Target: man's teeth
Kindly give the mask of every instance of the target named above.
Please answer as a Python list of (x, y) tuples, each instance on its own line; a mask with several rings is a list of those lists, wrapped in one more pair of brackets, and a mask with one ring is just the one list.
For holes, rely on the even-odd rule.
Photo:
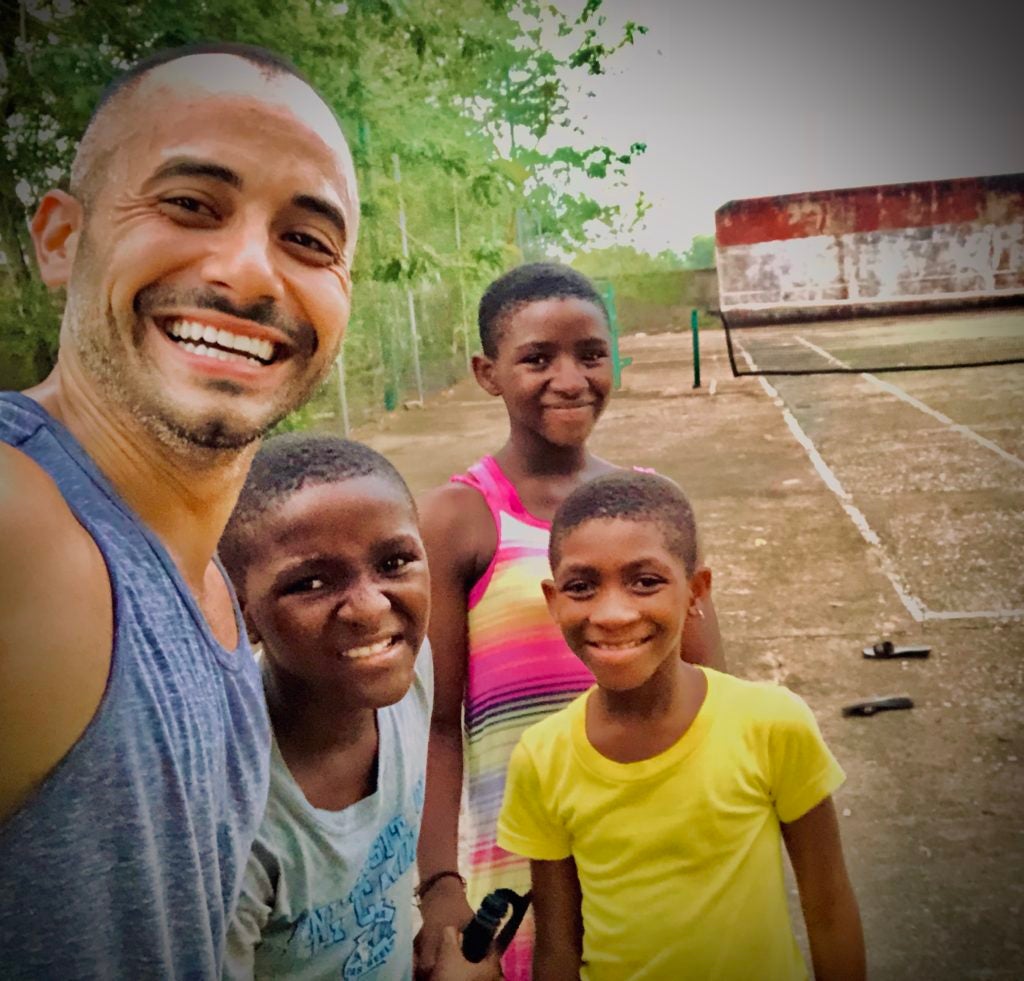
[(212, 357), (224, 361), (269, 363), (273, 359), (274, 349), (273, 343), (267, 340), (244, 335), (234, 334), (224, 329), (187, 320), (176, 320), (171, 322), (167, 329), (167, 333), (176, 340), (182, 342), (182, 346), (191, 353)]
[(214, 348), (210, 348), (202, 344), (197, 345), (190, 343), (182, 343), (183, 348), (191, 353), (214, 358), (218, 360), (227, 362), (250, 363), (256, 362), (263, 365), (263, 362), (248, 356), (230, 353), (226, 351)]
[(397, 638), (391, 637), (377, 642), (373, 644), (354, 648), (350, 648), (342, 652), (342, 656), (349, 659), (358, 659), (370, 657), (374, 655), (382, 653), (392, 647)]

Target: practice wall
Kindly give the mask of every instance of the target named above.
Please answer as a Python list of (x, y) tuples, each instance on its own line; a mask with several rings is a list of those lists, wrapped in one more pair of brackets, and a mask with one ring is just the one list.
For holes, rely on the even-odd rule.
[(852, 315), (1024, 300), (1024, 173), (999, 176), (875, 186), (731, 201), (716, 211), (716, 247), (721, 309), (734, 324)]

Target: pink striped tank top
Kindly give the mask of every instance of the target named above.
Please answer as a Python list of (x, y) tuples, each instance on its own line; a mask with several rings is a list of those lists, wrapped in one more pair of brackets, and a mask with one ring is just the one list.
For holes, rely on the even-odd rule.
[[(550, 524), (527, 513), (514, 487), (489, 455), (452, 480), (473, 487), (482, 494), (494, 518), (498, 540), (494, 558), (468, 596), (468, 670), (465, 706), (467, 801), (462, 828), (471, 903), (476, 907), (487, 893), (502, 886), (524, 894), (530, 887), (529, 862), (496, 846), (495, 837), (509, 759), (522, 731), (565, 705), (593, 684), (593, 677), (567, 647), (547, 608), (539, 583), (550, 576), (547, 554)], [(533, 919), (528, 915), (502, 962), (508, 981), (530, 979), (533, 938)]]

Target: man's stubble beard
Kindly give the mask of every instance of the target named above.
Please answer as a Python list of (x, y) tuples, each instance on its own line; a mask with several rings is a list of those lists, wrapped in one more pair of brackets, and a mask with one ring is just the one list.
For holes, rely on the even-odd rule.
[[(72, 327), (81, 365), (92, 380), (98, 393), (121, 413), (176, 455), (202, 450), (239, 451), (259, 439), (287, 415), (287, 409), (274, 413), (264, 424), (241, 427), (230, 421), (229, 412), (223, 411), (198, 419), (183, 411), (154, 384), (156, 372), (142, 372), (137, 347), (130, 351), (121, 343), (115, 326), (106, 315), (92, 321), (103, 323), (102, 332), (78, 324)], [(126, 355), (134, 360), (130, 368), (126, 363)], [(234, 396), (226, 391), (223, 398), (229, 399)]]
[(197, 450), (236, 452), (261, 439), (295, 409), (306, 403), (329, 373), (334, 358), (325, 360), (324, 368), (301, 386), (295, 378), (290, 385), (296, 392), (269, 408), (266, 419), (244, 424), (232, 421), (229, 400), (242, 394), (243, 388), (226, 379), (211, 381), (208, 389), (221, 391), (226, 404), (211, 415), (198, 419), (185, 412), (162, 389), (163, 376), (151, 363), (147, 364), (141, 353), (147, 327), (144, 317), (137, 317), (129, 339), (119, 330), (111, 310), (97, 305), (91, 310), (81, 311), (76, 298), (82, 294), (77, 287), (80, 282), (95, 283), (100, 277), (91, 275), (93, 259), (87, 236), (83, 234), (76, 257), (75, 270), (68, 295), (65, 318), (82, 367), (95, 384), (96, 390), (175, 455), (186, 455)]

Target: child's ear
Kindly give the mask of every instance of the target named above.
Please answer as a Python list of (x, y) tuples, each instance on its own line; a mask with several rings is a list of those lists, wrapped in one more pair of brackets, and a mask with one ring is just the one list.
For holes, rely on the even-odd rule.
[(82, 205), (77, 199), (64, 191), (52, 190), (43, 197), (30, 223), (30, 230), (35, 250), (41, 278), (48, 287), (55, 288), (66, 285), (70, 279), (72, 265), (76, 251), (83, 218)]
[(712, 580), (712, 573), (708, 567), (701, 565), (695, 571), (689, 581), (690, 598), (687, 616), (695, 616), (702, 619), (704, 615), (701, 603), (711, 596)]
[(493, 396), (501, 396), (501, 391), (494, 381), (494, 361), (484, 354), (477, 354), (472, 357), (472, 370), (478, 383), (484, 391)]
[(547, 579), (541, 582), (541, 587), (550, 612), (554, 618), (554, 604), (557, 598), (557, 592), (555, 584), (553, 580)]
[(250, 614), (243, 595), (239, 592), (238, 597), (240, 606), (247, 635), (251, 645), (255, 647), (261, 643), (261, 637)]

